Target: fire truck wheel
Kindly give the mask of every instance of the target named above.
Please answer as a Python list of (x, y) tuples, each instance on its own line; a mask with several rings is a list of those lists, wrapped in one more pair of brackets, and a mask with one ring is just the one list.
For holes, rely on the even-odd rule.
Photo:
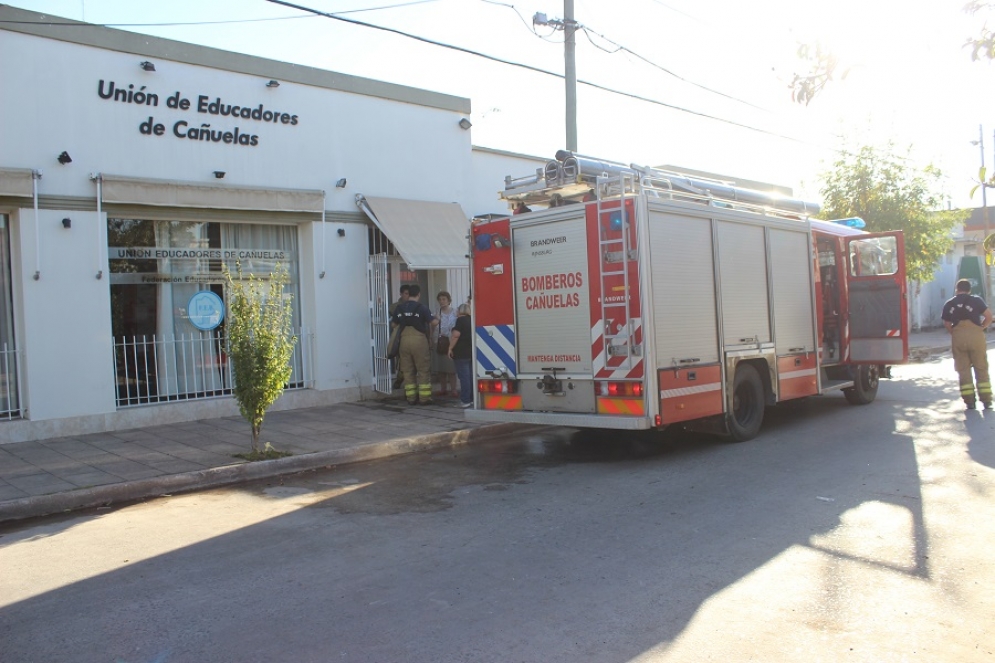
[(857, 370), (857, 374), (854, 380), (854, 387), (843, 390), (844, 396), (850, 404), (859, 405), (865, 405), (874, 401), (878, 390), (879, 382), (879, 370), (877, 365), (861, 365)]
[(757, 435), (763, 422), (765, 403), (763, 385), (759, 375), (754, 367), (748, 364), (740, 364), (736, 370), (733, 388), (733, 407), (727, 418), (727, 426), (731, 439), (736, 442), (749, 441)]

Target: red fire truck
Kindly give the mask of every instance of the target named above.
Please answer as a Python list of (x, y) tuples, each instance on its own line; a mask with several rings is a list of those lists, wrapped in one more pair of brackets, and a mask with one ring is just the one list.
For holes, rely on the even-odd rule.
[(908, 346), (903, 237), (900, 232), (866, 233), (859, 218), (834, 222), (810, 219), (819, 206), (698, 176), (597, 160), (562, 151), (542, 169), (525, 178), (506, 178), (503, 197), (514, 211), (509, 217), (474, 221), (471, 239), (476, 408), (466, 413), (473, 420), (623, 429), (661, 428), (675, 424), (722, 433), (739, 442), (758, 434), (766, 406), (841, 389), (850, 404), (870, 404), (891, 364), (907, 362)]

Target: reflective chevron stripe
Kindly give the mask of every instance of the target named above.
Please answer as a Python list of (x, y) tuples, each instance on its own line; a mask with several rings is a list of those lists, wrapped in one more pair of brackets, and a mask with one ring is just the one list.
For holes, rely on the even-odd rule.
[(489, 371), (493, 371), (500, 368), (507, 369), (510, 378), (516, 377), (517, 371), (516, 362), (515, 333), (513, 324), (476, 327), (476, 343), (477, 377), (486, 377)]

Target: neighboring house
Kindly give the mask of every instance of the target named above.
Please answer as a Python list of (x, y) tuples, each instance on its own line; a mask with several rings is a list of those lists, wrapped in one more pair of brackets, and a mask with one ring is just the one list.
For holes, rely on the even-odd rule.
[[(961, 261), (966, 256), (983, 256), (982, 243), (986, 231), (985, 214), (987, 210), (988, 218), (989, 234), (995, 230), (995, 208), (974, 208), (964, 225), (956, 227), (950, 232), (954, 243), (953, 247), (938, 263), (932, 281), (922, 284), (917, 291), (915, 283), (910, 283), (910, 316), (913, 329), (931, 329), (943, 326), (940, 317), (943, 303), (953, 295)], [(986, 297), (990, 298), (993, 291), (992, 284), (986, 290)]]

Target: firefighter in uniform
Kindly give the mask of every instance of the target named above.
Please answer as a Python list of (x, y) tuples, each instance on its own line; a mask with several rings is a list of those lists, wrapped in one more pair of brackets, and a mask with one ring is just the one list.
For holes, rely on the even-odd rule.
[(986, 336), (984, 331), (992, 322), (992, 313), (983, 299), (970, 294), (972, 284), (966, 279), (962, 279), (957, 282), (955, 295), (945, 303), (941, 317), (946, 328), (952, 337), (952, 349), (956, 370), (959, 376), (960, 393), (968, 409), (976, 409), (975, 380), (977, 383), (977, 395), (986, 409), (992, 408), (993, 395), (989, 373)]
[[(392, 320), (398, 306), (404, 302), (408, 301), (410, 284), (402, 284), (399, 289), (399, 299), (389, 307), (389, 316)], [(403, 373), (400, 369), (399, 364), (399, 358), (392, 361), (396, 371), (396, 376), (392, 384), (392, 390), (399, 389), (403, 384)]]
[(430, 356), (428, 340), (428, 333), (439, 321), (424, 304), (419, 303), (420, 285), (412, 284), (409, 289), (409, 299), (398, 304), (392, 317), (394, 325), (402, 326), (399, 353), (400, 369), (403, 374), (404, 390), (406, 399), (409, 404), (418, 404), (427, 405), (432, 403)]

